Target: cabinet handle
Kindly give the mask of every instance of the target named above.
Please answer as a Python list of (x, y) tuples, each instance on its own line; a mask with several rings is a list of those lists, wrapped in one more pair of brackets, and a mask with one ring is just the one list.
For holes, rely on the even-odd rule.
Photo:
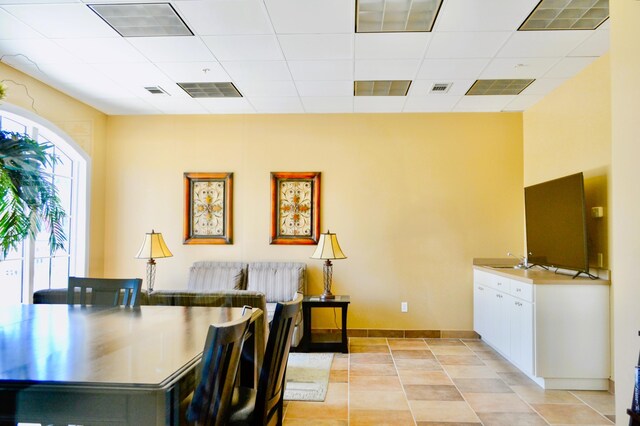
[(521, 289), (520, 288), (516, 288), (516, 292), (521, 292)]

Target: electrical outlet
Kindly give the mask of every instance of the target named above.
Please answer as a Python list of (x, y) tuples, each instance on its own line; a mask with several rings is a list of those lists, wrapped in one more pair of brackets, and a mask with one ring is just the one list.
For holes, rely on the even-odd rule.
[(408, 312), (408, 302), (401, 302), (401, 312)]

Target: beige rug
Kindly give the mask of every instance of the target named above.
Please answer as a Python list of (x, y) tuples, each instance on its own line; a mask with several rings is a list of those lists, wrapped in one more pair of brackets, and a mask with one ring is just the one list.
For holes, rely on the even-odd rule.
[(332, 353), (290, 353), (287, 366), (284, 399), (290, 401), (324, 401), (327, 391), (333, 355)]

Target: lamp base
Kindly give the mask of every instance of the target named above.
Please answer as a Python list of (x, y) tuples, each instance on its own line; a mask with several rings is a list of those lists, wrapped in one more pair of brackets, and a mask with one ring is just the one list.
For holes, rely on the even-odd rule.
[(320, 300), (328, 300), (335, 299), (335, 295), (333, 295), (331, 291), (332, 279), (332, 265), (331, 260), (327, 259), (324, 265), (323, 270), (323, 279), (324, 289), (323, 293), (320, 297)]
[(326, 293), (322, 293), (324, 294), (320, 295), (320, 300), (332, 300), (336, 298), (337, 297), (330, 292)]

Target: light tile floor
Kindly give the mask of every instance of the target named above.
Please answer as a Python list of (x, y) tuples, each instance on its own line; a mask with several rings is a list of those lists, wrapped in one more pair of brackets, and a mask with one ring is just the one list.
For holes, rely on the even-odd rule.
[(285, 402), (284, 425), (401, 425), (433, 426), (440, 425), (531, 426), (544, 425), (611, 425), (615, 412), (613, 395), (607, 392), (543, 390), (486, 344), (478, 340), (434, 339), (350, 338), (350, 354), (335, 354), (327, 396), (325, 402)]

